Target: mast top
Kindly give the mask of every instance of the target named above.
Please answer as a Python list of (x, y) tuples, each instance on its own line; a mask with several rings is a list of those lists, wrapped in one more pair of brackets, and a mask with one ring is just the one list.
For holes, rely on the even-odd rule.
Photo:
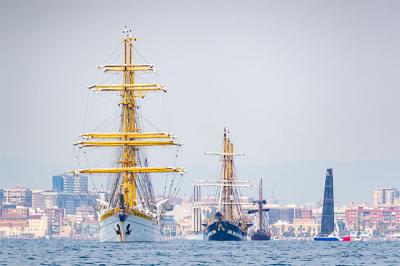
[[(206, 155), (211, 155), (228, 156), (243, 156), (246, 154), (244, 153), (234, 153), (230, 151), (223, 150), (222, 152), (205, 152)], [(229, 144), (233, 145), (229, 138), (228, 134), (231, 133), (228, 131), (230, 130), (225, 127), (224, 128), (224, 141), (227, 140)]]
[(128, 30), (126, 26), (125, 26), (123, 31), (122, 31), (124, 38), (124, 40), (129, 40), (133, 41), (142, 40), (142, 38), (132, 37), (132, 29), (130, 29)]
[(129, 31), (125, 25), (123, 32), (125, 40), (127, 38), (131, 38), (132, 36), (132, 29), (129, 29)]

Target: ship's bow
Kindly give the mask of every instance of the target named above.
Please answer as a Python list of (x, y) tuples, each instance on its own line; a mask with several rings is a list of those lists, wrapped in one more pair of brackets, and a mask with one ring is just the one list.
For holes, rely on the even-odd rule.
[(109, 216), (104, 218), (100, 222), (100, 242), (126, 242), (149, 241), (160, 241), (160, 231), (159, 224), (152, 219), (133, 214), (113, 214)]

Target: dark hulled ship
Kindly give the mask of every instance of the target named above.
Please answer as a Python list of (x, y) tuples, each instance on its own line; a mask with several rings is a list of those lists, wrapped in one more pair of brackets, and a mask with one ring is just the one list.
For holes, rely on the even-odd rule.
[(236, 241), (245, 240), (247, 235), (247, 230), (249, 225), (243, 213), (239, 199), (239, 192), (237, 187), (240, 185), (234, 170), (234, 161), (233, 159), (235, 155), (241, 155), (233, 153), (233, 145), (229, 138), (227, 130), (224, 129), (223, 153), (212, 153), (221, 156), (222, 164), (222, 174), (220, 180), (218, 180), (217, 210), (214, 215), (210, 223), (206, 225), (207, 239), (213, 241)]
[(270, 210), (271, 209), (265, 208), (262, 207), (266, 204), (266, 199), (263, 199), (262, 190), (262, 179), (260, 180), (259, 191), (259, 200), (253, 202), (253, 204), (257, 204), (258, 205), (258, 209), (254, 210), (249, 210), (248, 212), (249, 214), (258, 213), (258, 227), (256, 232), (251, 236), (251, 240), (270, 240), (271, 238), (271, 233), (264, 228), (264, 218), (263, 220), (264, 215), (262, 215)]
[(243, 239), (246, 235), (246, 234), (240, 227), (240, 225), (228, 220), (225, 220), (221, 212), (217, 212), (214, 216), (214, 220), (207, 228), (207, 234), (208, 240), (223, 241), (239, 241)]

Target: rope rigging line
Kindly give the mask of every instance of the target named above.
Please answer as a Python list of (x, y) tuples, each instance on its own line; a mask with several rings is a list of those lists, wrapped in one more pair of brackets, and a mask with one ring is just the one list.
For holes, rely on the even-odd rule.
[(113, 63), (114, 62), (122, 56), (122, 50), (121, 52), (120, 47), (123, 42), (122, 43), (121, 41), (117, 43), (115, 47), (112, 51), (102, 62), (103, 62), (102, 65), (106, 64), (108, 63), (110, 58), (118, 51), (119, 51), (118, 56), (114, 59)]
[(141, 118), (146, 122), (157, 131), (159, 132), (163, 132), (152, 123), (142, 115), (140, 111), (139, 110), (138, 114), (140, 117)]
[[(180, 174), (179, 179), (174, 189), (175, 194), (174, 192), (171, 197), (171, 201), (175, 199), (179, 193), (181, 188), (181, 183), (183, 179), (183, 175), (181, 175)], [(177, 190), (175, 189), (180, 188)], [(173, 177), (176, 178), (176, 177), (177, 176)]]
[[(116, 99), (115, 94), (104, 94), (104, 97), (93, 97), (93, 99), (89, 99), (89, 91), (87, 95), (85, 115), (83, 127), (84, 133), (88, 128), (97, 131), (115, 127), (115, 132), (121, 132), (127, 129), (122, 126), (127, 124), (126, 119), (128, 119), (129, 131), (135, 131), (139, 132), (144, 131), (144, 127), (153, 129), (158, 132), (163, 132), (154, 124), (144, 116), (141, 108), (139, 107), (142, 99), (137, 97), (136, 92), (129, 92), (130, 101), (134, 101), (135, 111), (132, 107), (124, 118), (125, 107), (121, 109), (120, 100), (122, 94), (126, 95), (126, 91), (123, 93), (118, 94), (118, 104), (116, 110), (113, 110), (106, 118), (99, 122), (93, 121), (97, 109), (100, 104), (98, 101), (103, 101), (115, 103)], [(138, 173), (134, 174), (129, 171), (125, 170), (124, 174), (120, 173), (114, 174), (108, 174), (106, 191), (112, 193), (107, 198), (108, 205), (100, 203), (98, 206), (103, 211), (108, 208), (117, 206), (120, 200), (119, 196), (126, 189), (127, 181), (132, 187), (129, 192), (130, 200), (133, 198), (131, 193), (136, 187), (136, 197), (137, 207), (152, 211), (156, 211), (156, 199), (152, 181), (152, 174), (146, 173)], [(121, 167), (122, 162), (124, 166), (148, 167), (147, 153), (150, 151), (148, 147), (123, 146), (106, 150), (111, 152), (111, 156), (99, 156), (100, 160), (92, 161), (90, 166), (96, 166), (102, 162), (106, 158), (113, 163), (106, 163), (114, 168)], [(165, 173), (164, 196), (171, 200), (175, 198), (181, 189), (176, 186), (182, 182), (182, 176), (178, 179), (175, 173)], [(88, 155), (97, 152), (99, 148), (95, 147), (88, 152), (84, 149), (76, 150), (74, 146), (72, 155), (73, 163), (90, 165)], [(157, 72), (145, 73), (135, 73), (136, 83), (142, 81), (152, 84), (151, 80), (160, 78)], [(167, 97), (163, 96), (162, 100), (163, 110), (168, 130), (172, 123), (169, 118), (170, 108)], [(109, 61), (110, 59), (119, 60), (124, 53), (119, 50), (120, 42), (117, 47), (108, 55), (104, 61)], [(103, 83), (120, 83), (121, 73), (116, 73), (110, 72), (111, 75), (107, 76)], [(93, 200), (89, 194), (89, 186), (80, 185), (80, 196), (85, 197), (88, 202)], [(178, 159), (178, 154), (182, 151), (177, 145), (173, 160), (166, 152), (165, 156), (165, 160), (169, 162), (173, 161), (173, 165), (176, 166)], [(136, 47), (132, 47), (133, 51), (137, 54), (137, 61), (143, 61), (148, 64), (151, 64)], [(99, 192), (98, 184), (95, 183), (93, 176), (89, 174), (89, 179), (95, 191)], [(126, 180), (125, 174), (134, 179), (133, 184)], [(156, 154), (155, 158), (164, 160), (162, 153)], [(125, 84), (127, 81), (126, 72), (126, 68), (123, 76)], [(152, 99), (153, 94), (149, 94), (145, 99)], [(128, 83), (132, 83), (131, 75), (128, 79)], [(171, 152), (170, 147), (166, 147), (167, 152)], [(117, 115), (118, 122), (114, 119)], [(90, 124), (98, 124), (93, 126)], [(125, 197), (129, 196), (125, 193)]]
[(85, 132), (86, 130), (87, 121), (88, 117), (89, 99), (89, 91), (87, 91), (87, 94), (85, 108), (85, 112), (83, 126), (82, 131)]
[(144, 63), (149, 64), (150, 64), (150, 63), (139, 50), (135, 47), (133, 47), (134, 52), (136, 52), (139, 56), (142, 60), (143, 58)]
[(114, 110), (111, 114), (96, 127), (93, 129), (94, 131), (103, 130), (109, 126), (110, 126), (113, 121), (111, 120), (116, 117), (115, 116), (115, 115), (118, 111), (119, 110)]

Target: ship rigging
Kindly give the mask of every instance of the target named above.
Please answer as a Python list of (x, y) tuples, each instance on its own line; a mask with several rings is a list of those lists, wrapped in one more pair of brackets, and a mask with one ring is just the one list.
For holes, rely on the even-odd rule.
[[(237, 241), (246, 239), (248, 227), (251, 225), (248, 221), (246, 216), (243, 210), (238, 187), (242, 186), (243, 187), (251, 186), (251, 183), (247, 181), (239, 181), (236, 172), (234, 161), (234, 156), (240, 156), (245, 155), (240, 153), (234, 153), (233, 144), (230, 139), (228, 130), (224, 128), (223, 148), (223, 152), (215, 153), (205, 153), (220, 156), (222, 163), (221, 176), (219, 180), (206, 180), (198, 182), (197, 187), (213, 185), (217, 187), (217, 194), (216, 211), (212, 220), (209, 224), (205, 224), (208, 240), (224, 241), (229, 240)], [(201, 202), (196, 202), (197, 207), (201, 205)]]
[(112, 148), (115, 153), (112, 162), (113, 167), (85, 168), (72, 171), (75, 175), (84, 174), (97, 175), (107, 173), (110, 177), (109, 186), (110, 197), (105, 201), (99, 201), (100, 240), (117, 242), (134, 241), (154, 241), (159, 239), (160, 235), (159, 221), (164, 212), (171, 209), (171, 199), (176, 196), (179, 189), (173, 189), (174, 179), (170, 183), (167, 198), (158, 202), (156, 200), (151, 175), (162, 173), (184, 173), (184, 168), (172, 166), (150, 166), (147, 154), (147, 148), (154, 147), (180, 146), (173, 133), (145, 131), (139, 109), (139, 100), (145, 98), (148, 93), (155, 92), (167, 92), (165, 86), (158, 83), (137, 83), (139, 73), (155, 72), (155, 67), (151, 64), (142, 64), (134, 63), (134, 44), (139, 39), (132, 36), (132, 32), (125, 29), (123, 33), (123, 62), (119, 64), (105, 64), (98, 67), (106, 73), (112, 73), (121, 77), (120, 83), (112, 84), (93, 84), (88, 88), (96, 93), (109, 92), (118, 94), (120, 99), (118, 104), (120, 113), (118, 130), (111, 132), (93, 132), (83, 133), (80, 140), (73, 144), (80, 148)]

